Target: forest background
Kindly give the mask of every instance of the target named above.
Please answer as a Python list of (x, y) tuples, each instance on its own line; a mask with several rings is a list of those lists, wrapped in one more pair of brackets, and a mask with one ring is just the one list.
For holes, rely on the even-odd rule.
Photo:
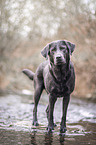
[(44, 59), (42, 55), (41, 56), (41, 51), (46, 44), (52, 41), (60, 39), (62, 40), (66, 39), (76, 44), (76, 48), (71, 58), (72, 62), (74, 63), (76, 75), (76, 83), (75, 90), (73, 96), (95, 100), (96, 100), (96, 0), (34, 0), (4, 0), (0, 0), (0, 92), (5, 91), (22, 92), (22, 90), (31, 90), (33, 93), (33, 86), (31, 81), (21, 73), (23, 68), (28, 68), (35, 72), (37, 67)]

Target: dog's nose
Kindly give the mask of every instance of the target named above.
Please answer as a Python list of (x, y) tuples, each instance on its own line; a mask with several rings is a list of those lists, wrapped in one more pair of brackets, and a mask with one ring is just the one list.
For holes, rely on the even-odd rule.
[(56, 59), (61, 59), (61, 54), (58, 54), (56, 57)]

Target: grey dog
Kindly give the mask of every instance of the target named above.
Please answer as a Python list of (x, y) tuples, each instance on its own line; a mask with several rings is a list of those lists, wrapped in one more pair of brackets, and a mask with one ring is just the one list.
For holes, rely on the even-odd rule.
[(47, 60), (40, 64), (35, 73), (28, 69), (24, 69), (23, 72), (25, 74), (32, 80), (34, 80), (34, 85), (35, 91), (34, 96), (34, 100), (33, 119), (33, 125), (38, 126), (37, 113), (37, 106), (40, 99), (41, 94), (43, 90), (44, 89), (45, 89), (49, 96), (49, 103), (47, 109), (46, 109), (48, 121), (48, 126), (47, 128), (49, 132), (53, 132), (52, 131), (56, 125), (54, 122), (53, 114), (54, 108), (55, 103), (58, 97), (63, 97), (63, 113), (60, 126), (60, 132), (62, 133), (66, 132), (66, 117), (67, 109), (70, 98), (70, 94), (73, 92), (75, 84), (75, 76), (74, 69), (73, 65), (70, 60), (70, 56), (74, 50), (75, 49), (75, 45), (72, 43), (66, 40), (56, 40), (58, 41), (54, 41), (46, 45), (41, 52), (41, 53)]

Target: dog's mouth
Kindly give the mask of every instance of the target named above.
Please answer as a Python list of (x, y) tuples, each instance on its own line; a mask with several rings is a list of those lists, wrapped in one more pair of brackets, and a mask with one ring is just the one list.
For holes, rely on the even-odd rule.
[(62, 65), (66, 64), (66, 60), (57, 59), (57, 61), (56, 59), (54, 64), (57, 65)]

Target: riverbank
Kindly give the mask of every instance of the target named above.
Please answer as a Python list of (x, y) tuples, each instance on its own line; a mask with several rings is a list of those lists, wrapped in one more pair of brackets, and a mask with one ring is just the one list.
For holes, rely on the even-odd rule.
[(39, 145), (43, 144), (50, 145), (61, 145), (65, 144), (70, 145), (77, 145), (77, 144), (81, 145), (85, 144), (83, 145), (95, 145), (96, 143), (96, 130), (94, 130), (94, 129), (96, 125), (96, 124), (94, 124), (86, 123), (88, 124), (86, 129), (86, 133), (80, 134), (79, 134), (75, 132), (74, 131), (75, 128), (73, 126), (73, 131), (74, 133), (71, 132), (71, 134), (67, 133), (66, 135), (61, 134), (61, 136), (58, 132), (56, 133), (48, 134), (47, 132), (41, 131), (41, 129), (37, 131), (32, 131), (34, 132), (30, 131), (31, 132), (20, 131), (8, 130), (0, 129), (0, 144), (7, 145), (11, 144), (18, 145), (16, 144), (20, 145), (18, 144), (27, 145), (25, 144), (32, 145)]
[(96, 114), (96, 104), (89, 101), (87, 101), (75, 98), (72, 97), (68, 108), (67, 119), (67, 130), (66, 134), (60, 134), (59, 130), (60, 128), (60, 122), (62, 114), (62, 99), (58, 99), (56, 103), (54, 115), (55, 121), (57, 125), (52, 134), (48, 134), (46, 129), (47, 125), (47, 120), (45, 111), (48, 103), (48, 97), (44, 94), (43, 94), (38, 107), (38, 113), (39, 127), (36, 127), (32, 126), (32, 112), (34, 104), (33, 103), (33, 99), (31, 95), (20, 95), (14, 94), (10, 93), (12, 94), (1, 94), (0, 97), (0, 144), (6, 145), (9, 144), (39, 144), (48, 144), (52, 145), (57, 144), (57, 145), (66, 143), (69, 145), (77, 145), (77, 143), (81, 145), (86, 145), (90, 144), (95, 145), (96, 143)]

